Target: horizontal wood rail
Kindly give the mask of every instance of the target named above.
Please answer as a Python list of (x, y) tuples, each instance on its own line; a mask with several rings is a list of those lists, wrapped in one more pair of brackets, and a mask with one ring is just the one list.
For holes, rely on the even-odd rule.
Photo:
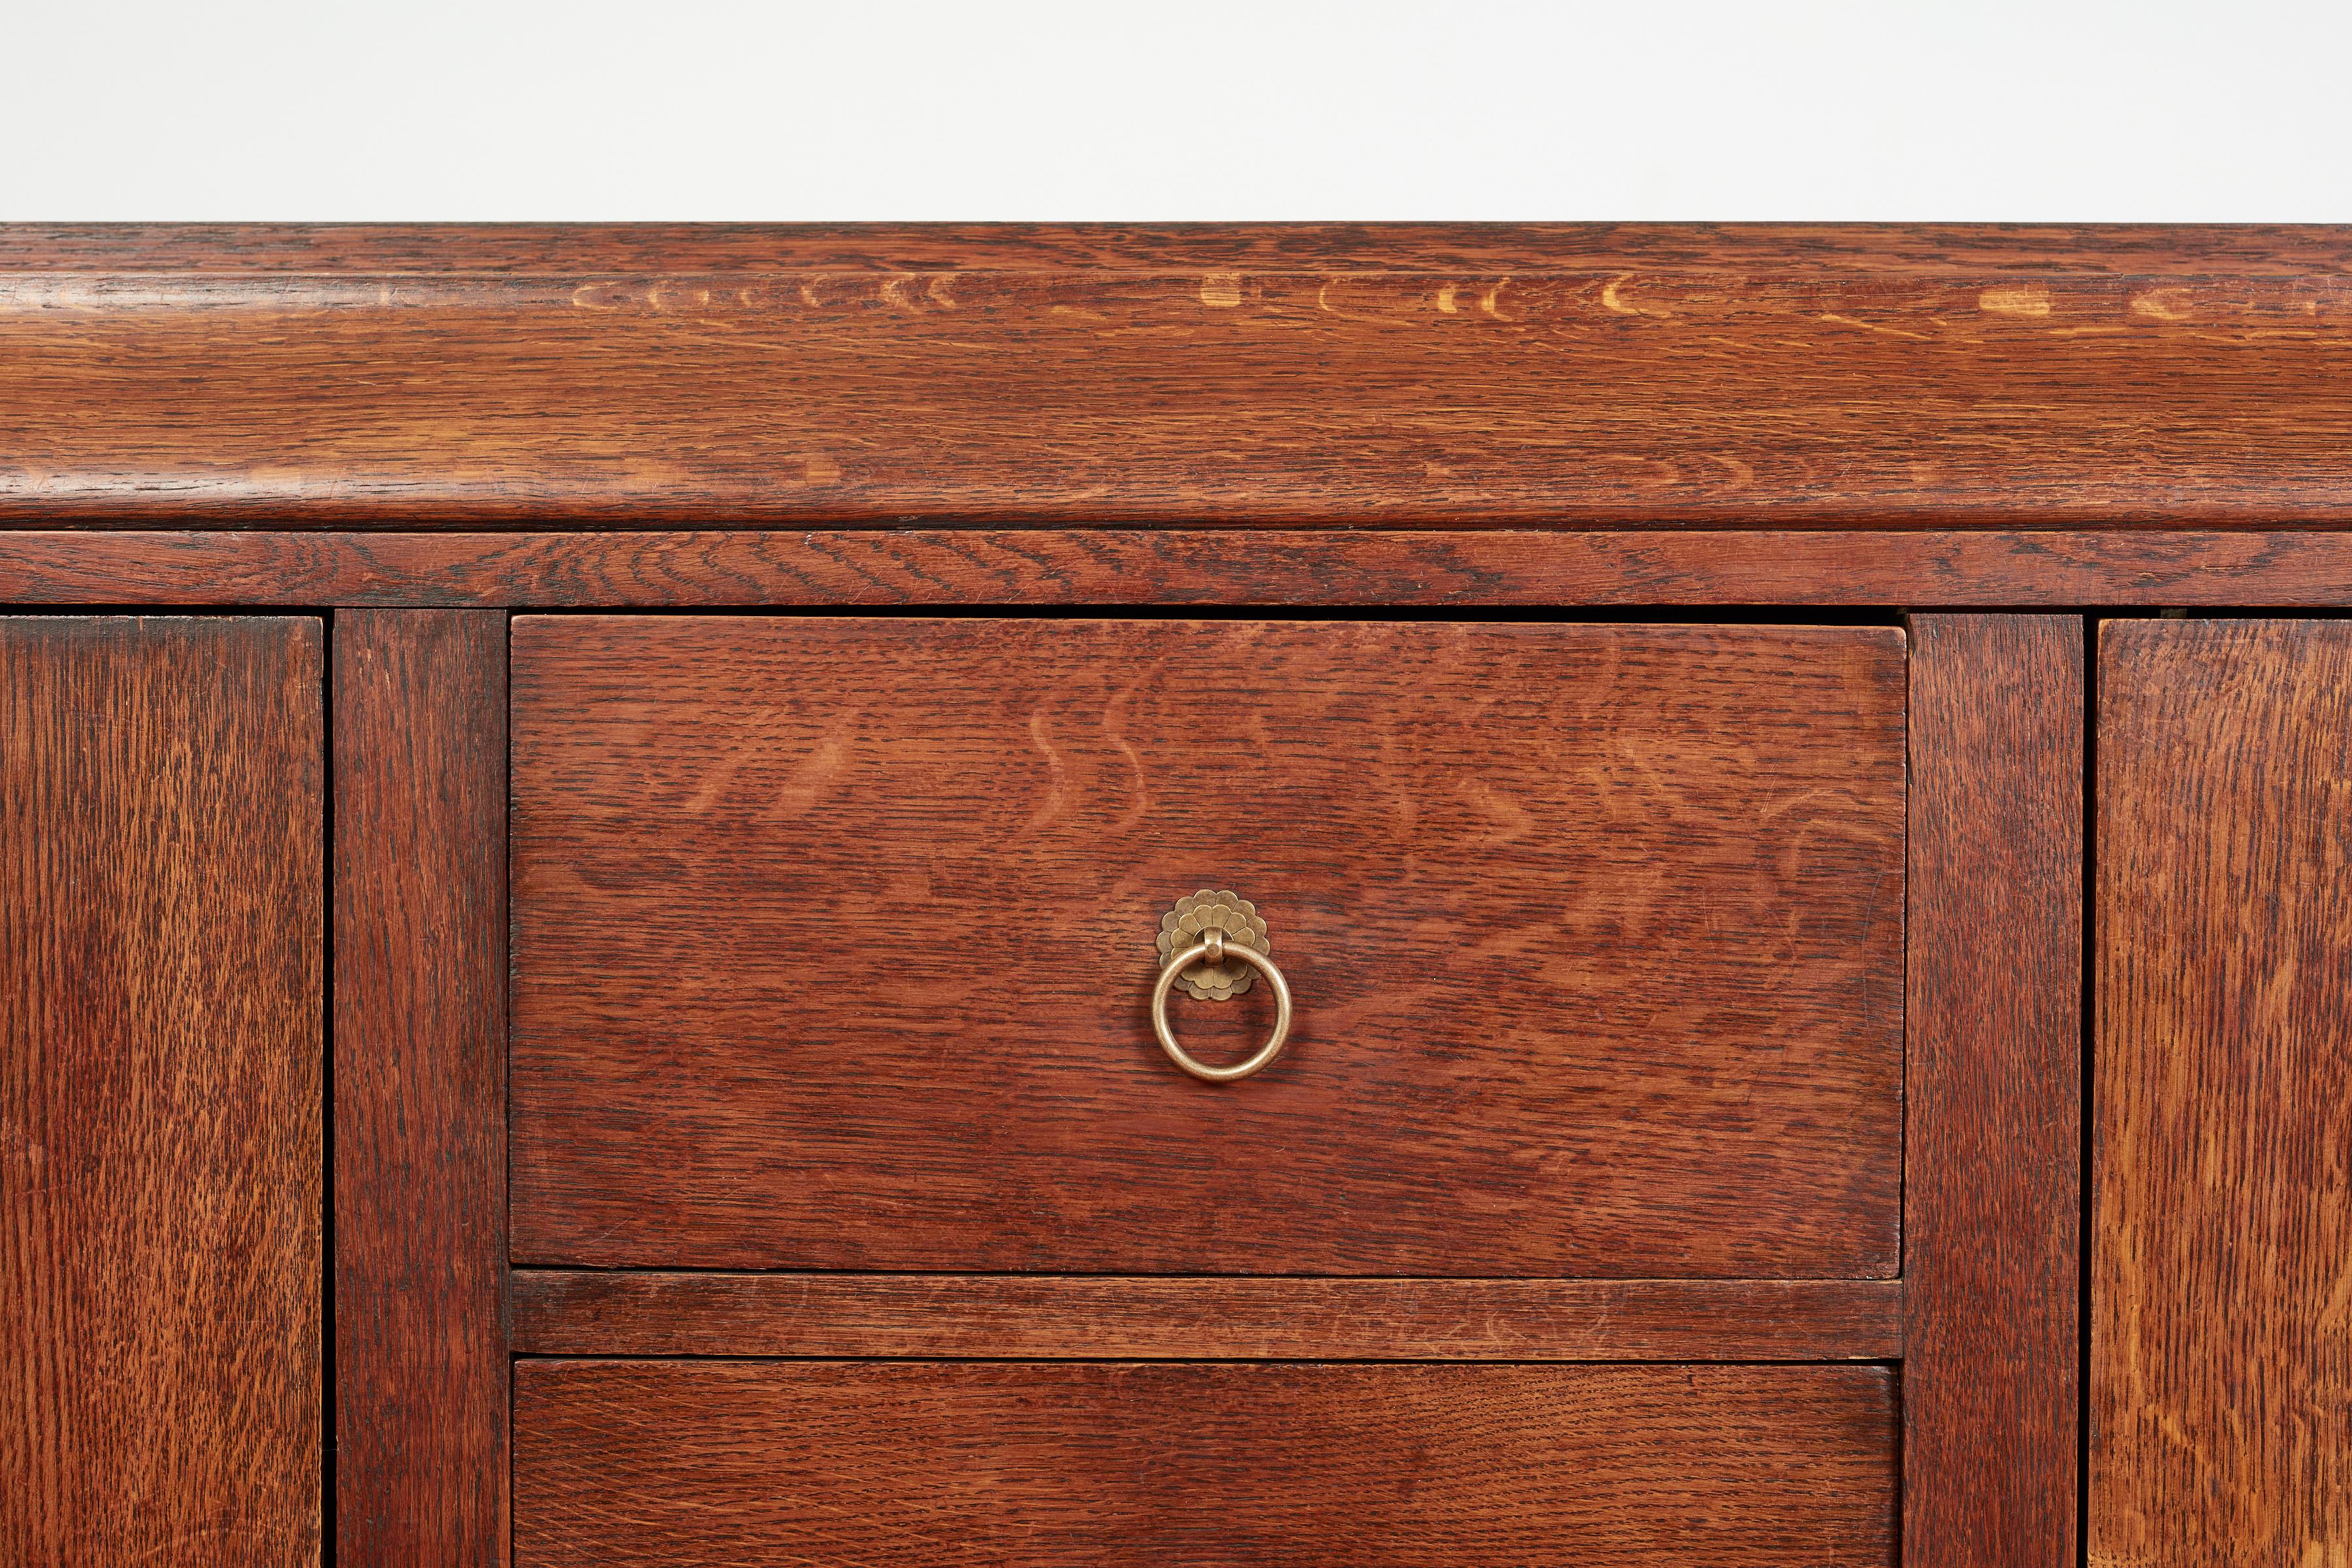
[(801, 607), (1164, 605), (1454, 608), (1784, 606), (2029, 607), (2087, 605), (2323, 607), (2352, 606), (2352, 533), (2327, 531), (1748, 531), (1129, 530), (922, 530), (559, 533), (0, 531), (0, 602), (25, 604), (397, 607)]

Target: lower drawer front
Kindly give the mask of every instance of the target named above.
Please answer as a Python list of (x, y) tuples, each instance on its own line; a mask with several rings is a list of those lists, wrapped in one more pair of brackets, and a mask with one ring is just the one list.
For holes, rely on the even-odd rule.
[(515, 1558), (518, 1564), (1067, 1563), (1120, 1562), (1582, 1564), (1885, 1564), (1894, 1562), (1896, 1431), (1892, 1375), (1882, 1366), (1632, 1366), (523, 1362), (515, 1373)]

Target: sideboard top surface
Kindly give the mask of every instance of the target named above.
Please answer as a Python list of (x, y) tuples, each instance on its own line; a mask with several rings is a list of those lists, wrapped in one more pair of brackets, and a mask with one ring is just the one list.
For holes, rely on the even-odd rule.
[(365, 530), (1159, 527), (1640, 529), (2299, 528), (2352, 523), (2352, 229), (2315, 227), (1308, 226), (0, 226), (0, 526)]

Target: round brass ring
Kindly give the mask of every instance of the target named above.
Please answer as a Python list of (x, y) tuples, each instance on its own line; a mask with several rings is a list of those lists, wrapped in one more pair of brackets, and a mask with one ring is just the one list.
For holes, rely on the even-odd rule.
[(1173, 984), (1183, 971), (1210, 954), (1210, 943), (1199, 942), (1172, 954), (1161, 970), (1151, 997), (1151, 1020), (1158, 1042), (1172, 1062), (1188, 1074), (1209, 1082), (1233, 1082), (1250, 1077), (1271, 1064), (1285, 1047), (1292, 1019), (1292, 997), (1285, 976), (1267, 955), (1237, 941), (1223, 943), (1224, 958), (1240, 958), (1266, 978), (1276, 1002), (1276, 1017), (1267, 1042), (1248, 1058), (1229, 1067), (1213, 1067), (1196, 1060), (1177, 1042), (1168, 1019), (1167, 1004)]

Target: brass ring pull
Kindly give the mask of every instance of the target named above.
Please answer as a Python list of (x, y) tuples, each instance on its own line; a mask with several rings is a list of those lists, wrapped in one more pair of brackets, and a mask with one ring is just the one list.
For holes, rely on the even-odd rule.
[[(1292, 996), (1286, 978), (1265, 950), (1270, 943), (1254, 906), (1230, 893), (1203, 891), (1180, 902), (1163, 921), (1159, 949), (1166, 957), (1151, 995), (1150, 1013), (1155, 1036), (1165, 1054), (1182, 1071), (1208, 1082), (1227, 1083), (1249, 1078), (1275, 1061), (1286, 1045), (1293, 1016)], [(1233, 973), (1229, 963), (1236, 959), (1266, 979), (1276, 1000), (1276, 1016), (1268, 1040), (1248, 1058), (1228, 1067), (1211, 1067), (1192, 1057), (1176, 1039), (1166, 1011), (1170, 994), (1182, 979), (1188, 994), (1218, 1001), (1246, 989), (1250, 974)], [(1197, 964), (1207, 968), (1189, 981), (1183, 977)], [(1198, 935), (1199, 940), (1176, 947), (1181, 938)]]
[(1286, 978), (1269, 957), (1238, 942), (1222, 943), (1223, 957), (1239, 957), (1265, 977), (1276, 999), (1276, 1017), (1269, 1038), (1254, 1055), (1230, 1067), (1213, 1067), (1201, 1062), (1186, 1052), (1174, 1037), (1167, 1013), (1168, 995), (1181, 973), (1198, 962), (1219, 956), (1209, 942), (1198, 942), (1176, 953), (1161, 970), (1150, 1001), (1154, 1032), (1162, 1049), (1180, 1068), (1197, 1078), (1213, 1082), (1232, 1082), (1248, 1078), (1272, 1063), (1284, 1048), (1292, 1020), (1292, 998)]

